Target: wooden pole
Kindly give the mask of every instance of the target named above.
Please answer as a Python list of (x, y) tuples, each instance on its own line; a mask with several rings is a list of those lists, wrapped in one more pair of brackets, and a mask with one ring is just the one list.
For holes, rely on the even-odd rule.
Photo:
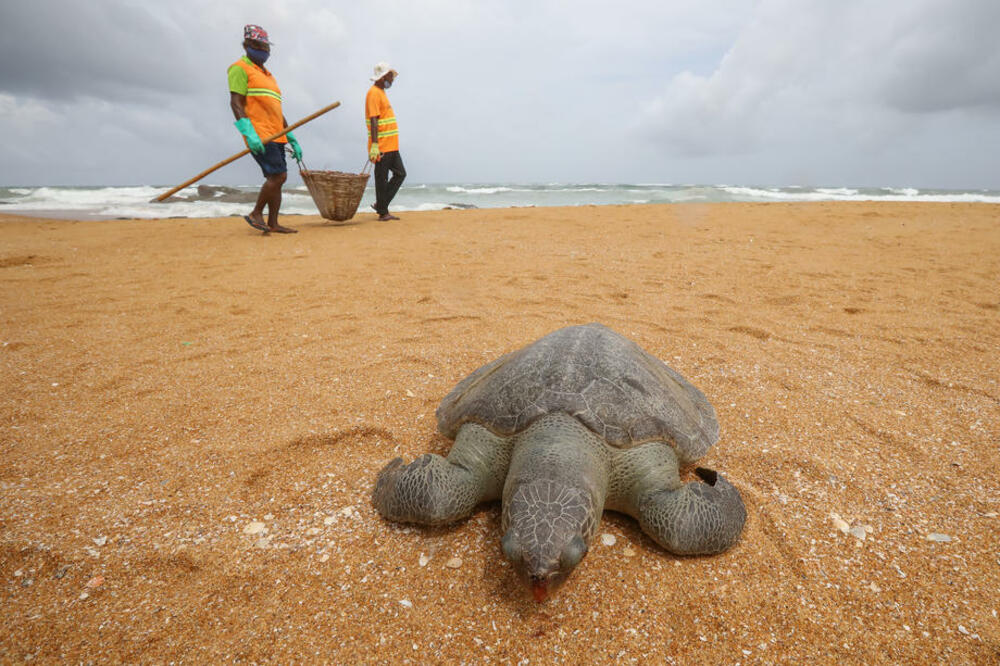
[[(216, 164), (183, 183), (160, 195), (151, 200), (150, 203), (162, 202), (169, 197), (179, 191), (203, 178), (218, 169), (249, 153), (249, 148), (244, 150)], [(287, 127), (280, 132), (261, 140), (263, 144), (269, 143), (283, 136), (289, 132), (339, 106), (340, 102), (338, 101), (323, 108)]]

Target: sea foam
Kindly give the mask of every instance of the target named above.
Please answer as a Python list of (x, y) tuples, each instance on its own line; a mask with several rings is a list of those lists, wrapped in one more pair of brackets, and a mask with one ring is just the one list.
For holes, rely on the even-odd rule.
[[(938, 190), (897, 187), (803, 186), (765, 187), (750, 185), (679, 185), (648, 183), (620, 184), (583, 183), (516, 184), (512, 183), (458, 184), (452, 183), (434, 184), (403, 185), (390, 207), (393, 211), (439, 210), (445, 208), (487, 208), (703, 202), (895, 201), (1000, 203), (1000, 190)], [(53, 186), (0, 188), (0, 212), (12, 213), (50, 210), (86, 216), (140, 218), (241, 216), (250, 211), (257, 196), (259, 185), (246, 185), (237, 187), (207, 186), (186, 188), (163, 203), (150, 203), (151, 199), (168, 189), (148, 186), (64, 187)], [(283, 214), (317, 215), (317, 209), (303, 184), (286, 185), (281, 210)], [(374, 192), (370, 181), (359, 208), (359, 214), (369, 214)]]

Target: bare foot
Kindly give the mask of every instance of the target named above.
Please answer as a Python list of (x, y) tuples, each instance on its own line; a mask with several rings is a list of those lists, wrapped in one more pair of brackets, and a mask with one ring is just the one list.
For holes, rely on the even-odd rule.
[(386, 213), (388, 214), (380, 215), (378, 219), (381, 221), (399, 220), (400, 218), (396, 216)]
[(298, 233), (298, 230), (278, 224), (273, 227), (269, 227), (268, 230), (272, 232), (279, 233), (287, 234)]

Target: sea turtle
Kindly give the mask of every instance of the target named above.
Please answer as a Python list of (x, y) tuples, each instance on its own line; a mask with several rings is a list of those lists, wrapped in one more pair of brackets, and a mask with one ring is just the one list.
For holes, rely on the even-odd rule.
[(560, 329), (471, 373), (444, 398), (436, 413), (439, 431), (455, 441), (447, 458), (426, 453), (407, 465), (397, 457), (380, 470), (373, 493), (373, 505), (386, 520), (437, 526), (467, 517), (479, 503), (502, 498), (502, 552), (528, 577), (537, 601), (545, 599), (551, 584), (561, 582), (582, 559), (596, 533), (604, 508), (636, 517), (642, 530), (662, 547), (676, 554), (709, 554), (724, 551), (737, 541), (747, 516), (738, 490), (716, 472), (699, 467), (694, 471), (701, 481), (681, 483), (679, 469), (701, 457), (718, 438), (718, 421), (704, 394), (672, 369), (628, 339), (602, 325), (593, 323)]

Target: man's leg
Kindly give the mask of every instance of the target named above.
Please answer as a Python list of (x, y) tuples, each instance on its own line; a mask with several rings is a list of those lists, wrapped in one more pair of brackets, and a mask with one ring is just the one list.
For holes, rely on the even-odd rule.
[(399, 151), (393, 151), (387, 154), (390, 158), (387, 167), (392, 173), (392, 178), (388, 182), (386, 186), (383, 212), (387, 214), (389, 204), (395, 196), (406, 176), (406, 172)]
[(278, 223), (278, 217), (282, 199), (282, 186), (287, 178), (287, 172), (270, 176), (264, 186), (269, 188), (270, 194), (267, 202), (268, 210), (268, 220), (267, 224), (270, 231), (276, 231), (286, 233), (294, 233), (296, 230), (284, 227)]
[(262, 186), (259, 192), (256, 204), (250, 216), (257, 221), (263, 222), (263, 213), (265, 206), (268, 207), (268, 226), (271, 226), (272, 219), (273, 217), (276, 223), (277, 212), (280, 207), (281, 199), (281, 188), (286, 179), (287, 174), (275, 174), (267, 176), (265, 182)]
[(248, 217), (260, 226), (264, 226), (263, 211), (266, 205), (268, 209), (267, 230), (282, 233), (294, 233), (298, 230), (282, 226), (277, 222), (282, 199), (282, 187), (287, 178), (287, 171), (285, 167), (284, 144), (270, 143), (265, 146), (265, 153), (261, 155), (254, 155), (254, 159), (260, 164), (266, 178), (265, 182), (261, 188), (255, 207)]
[(388, 200), (386, 197), (389, 166), (387, 158), (383, 155), (381, 159), (376, 162), (373, 169), (376, 195), (376, 201), (374, 207), (380, 217), (386, 215), (388, 211)]

